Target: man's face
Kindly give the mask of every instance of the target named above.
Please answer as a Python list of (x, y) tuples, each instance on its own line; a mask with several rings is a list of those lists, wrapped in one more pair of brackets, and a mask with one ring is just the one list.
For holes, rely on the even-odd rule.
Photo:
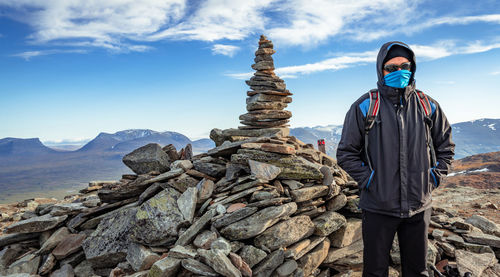
[[(395, 57), (387, 61), (384, 65), (390, 64), (401, 65), (401, 64), (409, 62), (409, 60), (407, 58), (403, 57)], [(389, 71), (383, 70), (383, 72), (384, 76), (390, 73)], [(400, 70), (401, 70), (401, 68), (397, 69)]]

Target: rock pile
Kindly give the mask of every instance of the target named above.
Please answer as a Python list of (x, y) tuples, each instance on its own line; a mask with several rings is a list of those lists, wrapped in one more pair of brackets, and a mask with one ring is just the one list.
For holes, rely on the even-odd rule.
[[(32, 204), (32, 210), (27, 210), (20, 221), (12, 223), (3, 230), (7, 234), (0, 237), (0, 275), (17, 274), (51, 276), (321, 276), (361, 276), (363, 249), (357, 184), (337, 165), (334, 159), (289, 135), (288, 127), (277, 128), (212, 130), (210, 136), (217, 145), (206, 153), (193, 156), (189, 145), (178, 152), (171, 144), (164, 147), (154, 144), (143, 146), (124, 157), (124, 162), (137, 174), (125, 175), (118, 182), (93, 182), (79, 194), (60, 203)], [(500, 269), (497, 259), (500, 247), (499, 229), (496, 224), (478, 216), (463, 220), (444, 210), (434, 209), (429, 245), (429, 265), (437, 264), (442, 270), (448, 259), (448, 270), (470, 271), (477, 276), (494, 276)], [(397, 277), (400, 260), (396, 240), (391, 255), (393, 263), (390, 274)]]
[(275, 52), (272, 42), (262, 35), (259, 41), (259, 47), (255, 54), (254, 63), (251, 67), (256, 71), (253, 77), (245, 82), (249, 85), (251, 90), (247, 92), (246, 106), (248, 113), (239, 116), (239, 118), (244, 126), (239, 126), (238, 129), (258, 129), (274, 127), (286, 127), (292, 115), (290, 111), (286, 111), (287, 104), (292, 102), (291, 94), (286, 88), (284, 81), (274, 74), (274, 62), (272, 56)]

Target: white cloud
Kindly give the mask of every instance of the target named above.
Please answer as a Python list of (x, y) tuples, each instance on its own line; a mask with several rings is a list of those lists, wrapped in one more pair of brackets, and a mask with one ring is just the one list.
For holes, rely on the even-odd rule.
[(225, 55), (231, 57), (233, 57), (236, 52), (240, 49), (238, 46), (221, 44), (214, 44), (212, 48), (212, 53), (215, 54)]
[(55, 54), (66, 53), (73, 53), (82, 54), (87, 53), (87, 51), (82, 49), (76, 49), (64, 50), (56, 49), (53, 49), (49, 50), (45, 50), (27, 51), (15, 54), (11, 56), (23, 58), (27, 61), (31, 60), (31, 58), (39, 56), (51, 55)]
[(500, 75), (500, 71), (494, 71), (496, 72), (491, 72), (490, 75)]

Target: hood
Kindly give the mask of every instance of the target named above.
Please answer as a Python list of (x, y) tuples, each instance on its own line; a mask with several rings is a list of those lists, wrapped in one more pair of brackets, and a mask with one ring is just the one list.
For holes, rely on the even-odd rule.
[(411, 76), (409, 84), (413, 84), (414, 80), (414, 76), (416, 71), (416, 60), (415, 55), (412, 49), (406, 44), (402, 42), (398, 41), (392, 41), (384, 44), (380, 49), (377, 57), (377, 61), (376, 65), (377, 69), (378, 83), (379, 86), (385, 86), (383, 71), (383, 62), (388, 53), (389, 49), (394, 45), (398, 45), (402, 46), (406, 48), (410, 51), (412, 57), (410, 61), (412, 63), (411, 72), (413, 73)]

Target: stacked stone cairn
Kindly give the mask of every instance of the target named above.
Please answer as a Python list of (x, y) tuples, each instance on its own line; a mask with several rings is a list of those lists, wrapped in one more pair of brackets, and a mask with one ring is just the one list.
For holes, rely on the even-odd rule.
[[(254, 129), (213, 129), (210, 136), (217, 146), (206, 153), (193, 155), (190, 144), (178, 152), (173, 145), (148, 144), (125, 156), (122, 161), (136, 173), (123, 175), (121, 180), (113, 182), (92, 182), (77, 195), (69, 196), (59, 203), (38, 204), (30, 201), (19, 204), (27, 207), (20, 221), (9, 223), (0, 239), (0, 275), (28, 276), (32, 275), (51, 276), (224, 276), (361, 276), (363, 247), (357, 184), (337, 165), (334, 159), (291, 136), (287, 127)], [(474, 276), (498, 276), (500, 269), (497, 259), (500, 253), (500, 228), (494, 223), (480, 216), (473, 216), (465, 220), (442, 209), (434, 209), (429, 236), (428, 263), (442, 269), (459, 271), (462, 275), (467, 271), (473, 272)], [(399, 276), (400, 260), (396, 239), (391, 254), (390, 276)]]
[(248, 113), (239, 116), (239, 118), (244, 126), (239, 126), (238, 129), (260, 129), (274, 127), (286, 127), (292, 115), (290, 111), (286, 111), (287, 104), (292, 102), (291, 94), (286, 88), (285, 82), (274, 73), (274, 62), (272, 56), (276, 51), (273, 48), (273, 43), (262, 35), (259, 41), (259, 47), (255, 54), (254, 63), (251, 67), (256, 71), (253, 77), (245, 82), (249, 85), (251, 90), (247, 92), (246, 106)]

